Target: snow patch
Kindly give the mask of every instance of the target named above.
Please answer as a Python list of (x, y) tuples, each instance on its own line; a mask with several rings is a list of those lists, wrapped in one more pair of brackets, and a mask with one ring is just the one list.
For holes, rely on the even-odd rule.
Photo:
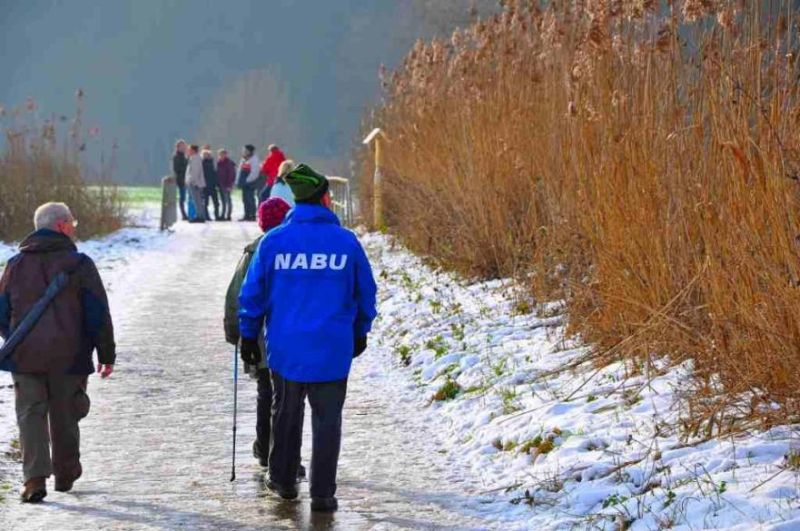
[[(786, 467), (784, 455), (800, 445), (796, 426), (783, 426), (730, 439), (705, 441), (687, 438), (678, 430), (680, 409), (676, 392), (692, 371), (691, 360), (666, 371), (667, 363), (654, 359), (656, 373), (631, 376), (621, 362), (600, 369), (578, 361), (589, 351), (575, 338), (566, 338), (563, 300), (535, 305), (531, 314), (516, 315), (514, 283), (508, 280), (470, 283), (426, 265), (390, 237), (371, 233), (361, 236), (379, 280), (379, 317), (371, 335), (378, 344), (361, 361), (409, 378), (428, 420), (438, 426), (438, 445), (448, 452), (453, 462), (470, 469), (479, 479), (487, 499), (508, 501), (507, 508), (493, 515), (508, 528), (541, 529), (580, 528), (649, 530), (669, 527), (679, 529), (800, 529), (800, 495), (797, 488), (799, 473)], [(451, 379), (453, 393), (440, 401), (430, 398)], [(575, 363), (574, 370), (558, 370)]]

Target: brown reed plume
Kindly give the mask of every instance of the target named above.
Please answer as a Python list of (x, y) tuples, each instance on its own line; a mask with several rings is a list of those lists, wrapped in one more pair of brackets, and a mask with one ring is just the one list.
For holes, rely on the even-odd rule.
[(611, 359), (624, 359), (633, 367), (644, 367), (655, 353), (676, 363), (691, 359), (697, 376), (686, 426), (689, 433), (720, 433), (750, 425), (751, 421), (783, 422), (800, 414), (800, 256), (799, 175), (798, 35), (800, 16), (790, 2), (600, 0), (539, 2), (508, 0), (502, 14), (454, 33), (449, 41), (418, 42), (398, 70), (385, 78), (385, 103), (374, 111), (375, 120), (388, 134), (385, 198), (388, 228), (413, 249), (467, 275), (481, 277), (516, 276), (527, 281), (538, 298), (564, 297), (569, 303), (571, 329)]

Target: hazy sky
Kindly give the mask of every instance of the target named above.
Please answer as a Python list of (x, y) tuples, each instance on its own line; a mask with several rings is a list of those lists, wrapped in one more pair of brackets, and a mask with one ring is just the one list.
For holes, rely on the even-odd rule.
[[(463, 20), (472, 0), (0, 0), (2, 46), (0, 50), (0, 68), (4, 81), (0, 86), (0, 103), (7, 108), (22, 105), (29, 95), (37, 100), (41, 116), (73, 114), (75, 89), (82, 87), (86, 94), (86, 126), (99, 125), (102, 137), (93, 141), (90, 154), (96, 158), (102, 144), (108, 154), (113, 138), (119, 143), (116, 179), (125, 181), (156, 182), (166, 172), (172, 141), (179, 136), (203, 142), (202, 134), (233, 141), (253, 130), (252, 123), (237, 127), (237, 120), (256, 121), (272, 117), (280, 123), (263, 126), (267, 137), (248, 140), (263, 149), (265, 143), (281, 143), (295, 159), (321, 161), (330, 173), (344, 169), (365, 108), (379, 96), (377, 74), (381, 62), (394, 67), (418, 37), (445, 30), (454, 17)], [(278, 96), (229, 97), (235, 87), (242, 91), (255, 72), (268, 75), (279, 90)], [(492, 0), (481, 0), (477, 4), (492, 5)], [(226, 115), (238, 117), (227, 124)]]

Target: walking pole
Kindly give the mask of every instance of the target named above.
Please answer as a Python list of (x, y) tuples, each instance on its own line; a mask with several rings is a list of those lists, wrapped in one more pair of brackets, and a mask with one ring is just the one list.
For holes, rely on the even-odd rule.
[(232, 482), (236, 479), (235, 470), (236, 446), (236, 431), (237, 409), (238, 376), (238, 344), (237, 342), (234, 352), (234, 403), (233, 424), (232, 435), (233, 433), (232, 452), (232, 465), (230, 482)]

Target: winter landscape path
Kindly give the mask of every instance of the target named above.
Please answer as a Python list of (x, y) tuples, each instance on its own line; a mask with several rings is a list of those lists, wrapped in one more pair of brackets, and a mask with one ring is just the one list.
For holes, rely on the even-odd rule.
[[(347, 397), (339, 485), (340, 511), (331, 517), (311, 514), (305, 481), (298, 502), (281, 502), (264, 490), (263, 472), (249, 452), (254, 435), (256, 384), (245, 375), (239, 382), (239, 424), (237, 481), (229, 484), (232, 405), (232, 351), (222, 338), (223, 298), (227, 283), (244, 245), (257, 235), (254, 224), (182, 225), (175, 234), (142, 251), (126, 263), (104, 274), (109, 285), (119, 350), (117, 371), (109, 381), (91, 378), (92, 413), (82, 424), (83, 477), (70, 494), (51, 492), (41, 506), (21, 505), (11, 496), (0, 507), (0, 528), (5, 530), (166, 529), (404, 529), (409, 528), (486, 529), (496, 525), (479, 515), (490, 508), (471, 488), (470, 473), (453, 465), (436, 445), (414, 402), (402, 399), (406, 388), (366, 355), (355, 364)], [(10, 388), (0, 388), (0, 415), (9, 416), (12, 400)], [(7, 479), (17, 485), (18, 466), (13, 466)], [(307, 432), (302, 461), (307, 464), (310, 447)]]

